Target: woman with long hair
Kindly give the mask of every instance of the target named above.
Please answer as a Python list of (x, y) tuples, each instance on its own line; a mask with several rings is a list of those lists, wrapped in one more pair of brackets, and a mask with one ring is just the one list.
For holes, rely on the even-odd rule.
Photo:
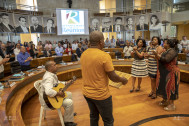
[(152, 15), (150, 19), (150, 28), (148, 29), (153, 30), (161, 29), (161, 24), (157, 16), (158, 15)]
[(153, 55), (153, 51), (155, 51), (158, 53), (156, 54), (161, 54), (163, 52), (163, 48), (160, 46), (161, 42), (160, 38), (156, 36), (152, 37), (152, 46), (150, 47), (149, 48), (147, 52), (146, 54), (145, 52), (145, 57), (148, 57), (148, 73), (151, 80), (151, 92), (148, 96), (152, 98), (150, 99), (155, 99), (156, 97), (156, 83), (157, 67), (157, 61), (154, 54)]
[(178, 91), (180, 79), (180, 70), (178, 66), (177, 65), (177, 48), (178, 40), (174, 39), (175, 40), (169, 40), (165, 41), (164, 46), (164, 47), (166, 51), (161, 54), (161, 55), (154, 51), (153, 52), (158, 60), (158, 66), (156, 82), (157, 92), (156, 90), (157, 95), (163, 98), (163, 100), (158, 104), (164, 106), (167, 106), (163, 109), (168, 111), (171, 110), (175, 110), (176, 106), (175, 108), (174, 102), (177, 98), (178, 100)]
[(142, 79), (142, 77), (144, 77), (148, 76), (148, 72), (146, 62), (144, 59), (144, 54), (146, 50), (146, 41), (142, 39), (138, 39), (137, 42), (137, 47), (134, 47), (133, 50), (135, 50), (131, 53), (134, 54), (134, 59), (131, 70), (132, 78), (132, 90), (131, 88), (130, 92), (133, 92), (135, 88), (135, 83), (137, 77), (138, 79), (138, 85), (135, 91), (140, 91)]

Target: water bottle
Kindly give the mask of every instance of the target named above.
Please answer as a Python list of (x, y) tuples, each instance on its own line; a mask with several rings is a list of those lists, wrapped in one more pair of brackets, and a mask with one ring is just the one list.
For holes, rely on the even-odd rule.
[(117, 55), (116, 58), (117, 60)]

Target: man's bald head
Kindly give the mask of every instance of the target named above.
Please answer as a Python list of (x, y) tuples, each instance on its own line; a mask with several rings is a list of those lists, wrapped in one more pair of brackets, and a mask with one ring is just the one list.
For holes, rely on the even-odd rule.
[(45, 64), (45, 69), (48, 71), (50, 67), (51, 67), (54, 62), (55, 61), (47, 61)]
[(47, 61), (45, 65), (45, 69), (48, 71), (52, 73), (56, 73), (57, 71), (56, 63), (53, 61)]
[(23, 53), (27, 52), (26, 51), (25, 47), (23, 46), (21, 46), (20, 51)]
[(100, 43), (102, 41), (104, 41), (104, 37), (102, 32), (96, 31), (92, 31), (94, 32), (90, 33), (90, 41), (89, 39), (91, 46), (97, 46), (99, 42)]

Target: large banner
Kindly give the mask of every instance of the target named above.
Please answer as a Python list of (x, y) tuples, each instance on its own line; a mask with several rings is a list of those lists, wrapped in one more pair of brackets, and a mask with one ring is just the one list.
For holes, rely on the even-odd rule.
[(125, 30), (128, 31), (135, 31), (135, 16), (127, 16), (125, 19)]
[(113, 32), (119, 32), (124, 31), (124, 17), (114, 17), (113, 20)]
[(30, 16), (30, 29), (31, 33), (43, 33), (42, 21), (42, 17), (40, 16)]
[(15, 32), (14, 24), (13, 19), (13, 14), (11, 13), (0, 13), (0, 32), (8, 33)]
[(147, 31), (148, 29), (148, 15), (147, 14), (145, 15), (140, 15), (136, 16), (136, 31)]
[(29, 33), (29, 26), (28, 19), (28, 15), (24, 15), (14, 14), (15, 23), (15, 27), (17, 28), (15, 28), (17, 33)]
[(149, 30), (160, 30), (161, 28), (161, 24), (162, 26), (161, 21), (161, 13), (153, 13), (155, 14), (150, 14), (149, 23)]
[(49, 17), (43, 17), (43, 21), (44, 31), (43, 29), (44, 33), (51, 34), (55, 34), (56, 32), (55, 26), (56, 26), (55, 18)]
[(90, 21), (90, 32), (95, 31), (100, 31), (100, 18), (91, 18)]
[(103, 19), (102, 17), (102, 32), (112, 32), (112, 18), (108, 17), (104, 17)]

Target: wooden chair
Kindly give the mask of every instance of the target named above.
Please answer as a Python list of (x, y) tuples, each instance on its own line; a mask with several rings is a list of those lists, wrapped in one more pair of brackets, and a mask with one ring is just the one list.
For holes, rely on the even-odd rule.
[[(42, 117), (43, 115), (43, 110), (44, 112), (44, 120), (46, 116), (46, 110), (52, 110), (50, 109), (45, 106), (41, 104), (40, 114), (39, 125), (40, 126), (41, 126)], [(34, 83), (34, 87), (35, 87), (39, 95), (39, 99), (44, 98), (42, 97), (40, 91), (41, 93), (41, 84), (42, 80), (39, 80)], [(65, 126), (64, 123), (61, 111), (61, 108), (57, 109), (58, 113), (62, 126)]]

